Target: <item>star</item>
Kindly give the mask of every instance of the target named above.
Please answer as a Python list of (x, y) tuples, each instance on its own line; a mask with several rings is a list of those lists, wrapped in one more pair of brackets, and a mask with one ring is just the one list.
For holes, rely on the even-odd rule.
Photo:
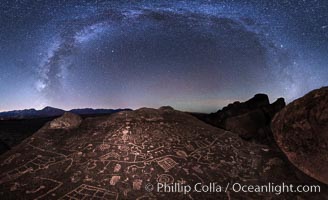
[[(225, 1), (177, 1), (169, 0), (157, 2), (148, 0), (134, 2), (108, 1), (35, 1), (4, 1), (0, 8), (1, 23), (0, 30), (0, 94), (3, 99), (0, 103), (0, 109), (5, 110), (32, 107), (39, 108), (42, 104), (65, 109), (95, 106), (114, 108), (123, 107), (137, 108), (142, 107), (158, 107), (164, 105), (171, 105), (177, 109), (198, 112), (213, 112), (226, 105), (226, 99), (242, 101), (250, 98), (256, 93), (266, 93), (273, 99), (283, 96), (289, 102), (311, 90), (328, 84), (328, 74), (326, 53), (327, 39), (328, 9), (323, 1), (249, 1), (243, 0)], [(17, 91), (23, 91), (18, 96)]]

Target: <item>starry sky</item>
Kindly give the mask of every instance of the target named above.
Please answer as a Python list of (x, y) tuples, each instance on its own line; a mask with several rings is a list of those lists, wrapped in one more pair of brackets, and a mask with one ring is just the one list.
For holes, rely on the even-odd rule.
[(159, 107), (163, 105), (170, 105), (179, 110), (198, 112), (213, 112), (236, 100), (246, 100), (258, 93), (267, 93), (272, 101), (279, 97), (284, 97), (288, 102), (300, 97), (311, 90), (328, 84), (328, 0), (227, 0), (189, 1), (167, 0), (153, 1), (55, 0), (0, 0), (0, 111), (28, 108), (40, 108), (51, 106), (65, 109), (86, 107), (101, 108), (120, 108)]

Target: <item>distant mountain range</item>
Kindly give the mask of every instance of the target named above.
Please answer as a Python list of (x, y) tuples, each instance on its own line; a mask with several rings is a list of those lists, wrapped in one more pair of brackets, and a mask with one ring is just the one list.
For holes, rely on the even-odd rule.
[(74, 109), (67, 111), (57, 108), (55, 108), (47, 106), (41, 110), (31, 109), (17, 110), (4, 112), (0, 112), (0, 118), (1, 120), (8, 119), (21, 119), (32, 118), (53, 117), (60, 116), (64, 114), (65, 112), (69, 112), (74, 113), (80, 115), (91, 115), (106, 114), (110, 114), (126, 110), (132, 110), (130, 109), (94, 109), (90, 108)]

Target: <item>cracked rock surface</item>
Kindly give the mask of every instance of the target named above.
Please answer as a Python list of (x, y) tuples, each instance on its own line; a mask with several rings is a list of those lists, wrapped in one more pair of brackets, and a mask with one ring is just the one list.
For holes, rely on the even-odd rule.
[[(279, 195), (272, 193), (256, 193), (233, 192), (230, 187), (226, 193), (222, 187), (221, 192), (191, 192), (187, 194), (176, 192), (156, 192), (157, 183), (177, 183), (193, 186), (198, 183), (205, 185), (213, 183), (224, 187), (229, 183), (237, 183), (248, 185), (264, 185), (269, 183), (282, 184), (319, 184), (311, 179), (307, 179), (285, 160), (280, 151), (267, 145), (251, 143), (242, 139), (235, 133), (214, 127), (199, 120), (189, 114), (166, 107), (161, 109), (152, 109), (144, 108), (134, 111), (126, 111), (107, 116), (88, 118), (84, 119), (75, 129), (51, 128), (51, 123), (46, 125), (37, 132), (17, 146), (0, 156), (0, 199), (107, 199), (247, 199), (321, 199), (327, 198), (327, 192), (315, 193), (283, 193)], [(145, 187), (150, 184), (154, 185), (155, 190), (146, 192)]]

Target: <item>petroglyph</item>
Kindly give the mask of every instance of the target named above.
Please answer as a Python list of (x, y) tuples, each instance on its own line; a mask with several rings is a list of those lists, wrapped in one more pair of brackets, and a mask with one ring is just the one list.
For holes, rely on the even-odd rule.
[(114, 192), (109, 191), (102, 188), (100, 188), (88, 185), (82, 184), (82, 185), (68, 193), (61, 198), (59, 199), (64, 200), (73, 200), (80, 199), (99, 200), (115, 200), (118, 198), (118, 194)]
[[(145, 192), (144, 186), (149, 183), (172, 183), (177, 182), (185, 184), (216, 182), (224, 184), (231, 179), (238, 181), (268, 181), (270, 177), (263, 175), (272, 173), (272, 165), (268, 164), (260, 174), (260, 163), (271, 163), (268, 161), (273, 158), (270, 147), (260, 146), (243, 141), (235, 134), (209, 126), (187, 114), (172, 110), (141, 109), (133, 112), (117, 113), (111, 116), (107, 116), (84, 119), (78, 128), (66, 130), (42, 128), (25, 142), (18, 146), (16, 150), (0, 158), (0, 200), (8, 196), (18, 199), (105, 199), (179, 199), (183, 198), (204, 199), (225, 199), (227, 195), (216, 194), (212, 196), (206, 196), (206, 194), (193, 194), (189, 196), (179, 196), (182, 194)], [(257, 196), (248, 196), (248, 199), (264, 198), (271, 199), (272, 195), (268, 193)], [(245, 194), (231, 194), (232, 199), (243, 198)], [(280, 172), (280, 176), (290, 177), (290, 172)], [(283, 165), (280, 161), (277, 165)], [(265, 151), (261, 149), (269, 149)]]
[(104, 151), (110, 149), (110, 145), (108, 144), (104, 144), (106, 143), (99, 145), (99, 149), (102, 151)]
[(37, 188), (33, 190), (26, 190), (26, 194), (34, 193), (38, 192), (46, 187), (42, 185)]
[(161, 160), (157, 161), (158, 165), (162, 167), (165, 171), (166, 172), (167, 172), (171, 169), (175, 167), (178, 163), (177, 163), (172, 159), (168, 157), (166, 158), (165, 158)]
[(112, 176), (111, 180), (110, 181), (110, 185), (117, 185), (115, 184), (119, 181), (121, 177), (119, 176)]
[(133, 181), (133, 189), (136, 190), (141, 190), (141, 188), (143, 180), (141, 179), (137, 179)]
[(177, 151), (176, 152), (177, 156), (181, 157), (185, 159), (188, 157), (187, 153), (185, 151), (179, 150)]
[(1, 163), (1, 166), (11, 164), (12, 161), (22, 155), (20, 153), (16, 153), (10, 156), (6, 159), (2, 162), (4, 163)]
[(114, 168), (114, 173), (116, 173), (120, 171), (121, 169), (121, 165), (120, 164), (116, 164)]
[(159, 183), (164, 183), (169, 184), (174, 182), (174, 180), (173, 176), (172, 176), (168, 174), (162, 174), (158, 176), (157, 181)]

